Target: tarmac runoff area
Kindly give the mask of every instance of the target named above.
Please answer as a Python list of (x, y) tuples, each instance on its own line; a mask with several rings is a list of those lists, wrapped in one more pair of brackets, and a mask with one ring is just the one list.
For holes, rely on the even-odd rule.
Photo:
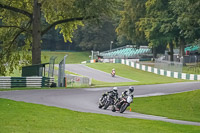
[[(104, 114), (115, 116), (125, 117), (130, 118), (135, 118), (144, 119), (155, 120), (173, 123), (179, 124), (192, 125), (200, 126), (200, 122), (196, 122), (177, 120), (171, 119), (164, 117), (149, 115), (132, 112), (126, 111), (122, 114), (117, 112), (113, 112), (108, 108), (107, 110), (99, 109), (98, 106), (98, 101), (102, 94), (106, 91), (111, 90), (111, 88), (109, 87), (106, 87), (102, 88), (91, 88), (69, 89), (58, 89), (52, 90), (54, 89), (46, 90), (31, 90), (9, 91), (0, 91), (0, 98), (11, 99), (11, 100), (28, 102), (29, 103), (44, 104), (42, 105), (61, 107), (59, 108), (64, 108), (76, 111), (93, 113)], [(182, 83), (161, 84), (155, 85), (143, 85), (135, 86), (135, 97), (142, 97), (160, 95), (166, 95), (170, 94), (177, 93), (199, 89), (200, 89), (200, 82), (186, 82)], [(129, 87), (127, 86), (121, 86), (123, 87), (118, 87), (119, 93), (120, 95), (122, 91), (123, 91)]]

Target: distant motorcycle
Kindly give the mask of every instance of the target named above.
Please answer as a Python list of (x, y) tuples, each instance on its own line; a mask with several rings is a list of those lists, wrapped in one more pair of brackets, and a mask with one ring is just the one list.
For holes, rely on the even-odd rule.
[(113, 112), (118, 111), (121, 113), (122, 113), (126, 110), (129, 105), (130, 107), (130, 103), (133, 102), (133, 98), (130, 96), (126, 96), (122, 98), (112, 106), (112, 109), (111, 109)]
[(115, 77), (115, 72), (112, 72), (111, 75), (113, 77)]

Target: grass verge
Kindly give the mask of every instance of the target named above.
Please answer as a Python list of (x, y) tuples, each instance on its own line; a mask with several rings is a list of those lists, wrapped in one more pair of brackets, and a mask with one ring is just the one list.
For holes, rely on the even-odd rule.
[(68, 55), (66, 59), (66, 64), (79, 64), (83, 61), (90, 60), (89, 55), (92, 53), (90, 52), (58, 52), (54, 51), (56, 52), (48, 51), (42, 51), (42, 57), (41, 59), (43, 63), (49, 62), (51, 56), (57, 56), (56, 61), (55, 59), (55, 64), (59, 64), (59, 62), (63, 59), (66, 54)]
[(160, 96), (147, 97), (139, 98), (134, 98), (134, 103), (130, 106), (133, 112), (137, 112), (145, 114), (157, 115), (167, 117), (169, 118), (183, 120), (200, 122), (200, 90), (196, 90), (194, 91), (187, 92), (181, 93), (168, 95)]
[(141, 133), (145, 133), (149, 132), (158, 133), (180, 133), (184, 132), (191, 133), (199, 133), (200, 129), (199, 126), (184, 125), (174, 124), (165, 122), (137, 119), (133, 119), (99, 114), (85, 113), (73, 111), (68, 110), (55, 107), (49, 107), (47, 106), (28, 103), (12, 101), (13, 100), (0, 99), (0, 129), (2, 133), (9, 133), (13, 132), (18, 133), (26, 133), (28, 132), (33, 133), (37, 132), (38, 133), (53, 133), (51, 132), (60, 133), (64, 132), (69, 133), (128, 133), (134, 133), (132, 132)]
[(183, 73), (195, 74), (199, 75), (200, 73), (200, 63), (195, 65), (190, 65), (188, 64), (187, 66), (183, 66), (183, 71), (182, 69)]

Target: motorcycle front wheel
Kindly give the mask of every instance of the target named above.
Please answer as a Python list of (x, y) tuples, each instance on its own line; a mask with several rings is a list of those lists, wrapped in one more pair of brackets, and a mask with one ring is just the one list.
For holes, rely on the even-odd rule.
[(113, 104), (111, 111), (112, 109), (112, 112), (115, 112), (116, 110)]
[(101, 108), (104, 106), (99, 104), (99, 106), (97, 107)]
[(109, 107), (110, 103), (110, 101), (107, 101), (103, 109), (107, 109)]
[(128, 103), (124, 103), (121, 107), (120, 109), (120, 113), (123, 113), (126, 109), (128, 107)]

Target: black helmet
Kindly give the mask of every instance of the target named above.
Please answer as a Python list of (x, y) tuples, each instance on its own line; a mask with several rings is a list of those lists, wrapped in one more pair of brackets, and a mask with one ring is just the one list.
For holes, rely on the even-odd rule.
[(130, 92), (133, 92), (134, 91), (134, 87), (132, 86), (130, 86), (129, 89)]

